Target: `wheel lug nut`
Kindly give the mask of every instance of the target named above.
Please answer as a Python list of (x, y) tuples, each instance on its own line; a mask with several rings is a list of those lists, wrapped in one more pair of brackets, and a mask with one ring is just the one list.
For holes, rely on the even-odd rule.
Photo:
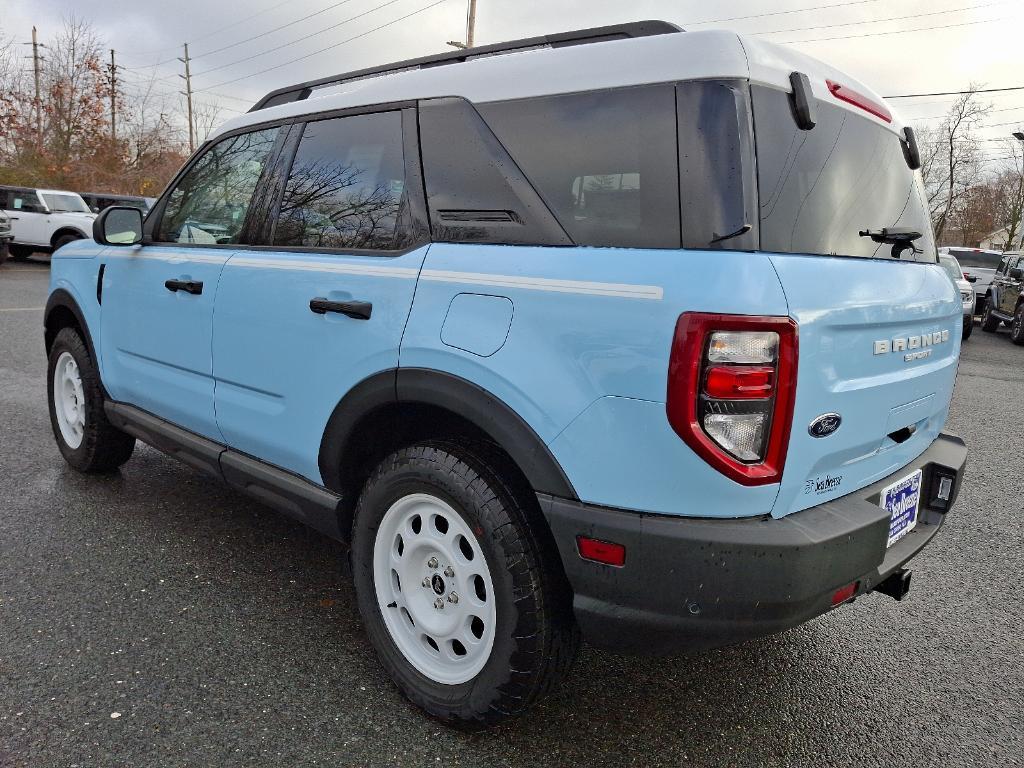
[(443, 609), (444, 607), (444, 601), (439, 597), (435, 599), (434, 605), (435, 609)]
[(438, 561), (435, 557), (431, 557), (427, 563), (428, 567), (435, 570), (438, 566)]
[(459, 600), (459, 597), (457, 593), (453, 591), (448, 596), (448, 601), (453, 604), (457, 604)]
[(445, 568), (444, 573), (445, 577), (451, 578), (455, 576), (454, 570), (450, 565)]
[(427, 588), (431, 587), (430, 579), (425, 577), (422, 581), (422, 587)]

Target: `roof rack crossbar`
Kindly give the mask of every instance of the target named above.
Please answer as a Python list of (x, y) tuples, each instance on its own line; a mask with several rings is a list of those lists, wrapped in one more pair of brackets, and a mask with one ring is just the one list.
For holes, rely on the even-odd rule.
[(405, 70), (420, 69), (468, 61), (472, 59), (540, 47), (566, 47), (618, 39), (633, 38), (682, 32), (680, 27), (665, 21), (650, 20), (598, 27), (535, 37), (452, 51), (353, 71), (288, 86), (272, 91), (259, 100), (249, 111), (255, 111), (270, 107), (307, 99), (314, 89)]

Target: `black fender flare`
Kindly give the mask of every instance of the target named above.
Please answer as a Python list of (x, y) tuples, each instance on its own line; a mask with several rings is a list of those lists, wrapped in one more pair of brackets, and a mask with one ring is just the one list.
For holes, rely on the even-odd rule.
[(383, 371), (368, 377), (351, 389), (335, 407), (323, 435), (318, 460), (324, 485), (329, 488), (341, 488), (345, 481), (342, 459), (360, 420), (378, 408), (404, 403), (430, 405), (445, 409), (469, 421), (486, 434), (506, 452), (521, 470), (535, 492), (576, 500), (578, 496), (565, 473), (544, 442), (517, 412), (487, 390), (463, 378), (437, 370), (421, 368), (402, 368)]
[(89, 329), (78, 303), (71, 293), (65, 289), (59, 288), (51, 293), (46, 303), (44, 313), (44, 341), (47, 354), (57, 331), (51, 331), (51, 319), (58, 308), (64, 308), (70, 311), (75, 318), (84, 338), (85, 343), (91, 357), (98, 364), (98, 360)]

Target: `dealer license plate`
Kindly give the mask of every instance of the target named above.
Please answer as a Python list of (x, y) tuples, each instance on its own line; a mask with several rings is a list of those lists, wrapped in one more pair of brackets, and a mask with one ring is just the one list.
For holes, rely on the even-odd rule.
[(890, 526), (887, 547), (891, 547), (898, 540), (914, 529), (918, 522), (918, 518), (922, 485), (923, 470), (919, 470), (914, 473), (886, 487), (880, 494), (880, 505), (890, 512)]

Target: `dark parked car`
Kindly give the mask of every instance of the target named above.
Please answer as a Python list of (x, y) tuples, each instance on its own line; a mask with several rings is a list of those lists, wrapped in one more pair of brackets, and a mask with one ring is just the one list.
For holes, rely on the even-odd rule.
[(1011, 327), (1011, 339), (1015, 344), (1024, 345), (1024, 284), (1024, 255), (1018, 252), (1004, 254), (990, 285), (981, 326), (983, 331), (994, 332), (1002, 322)]
[(147, 214), (154, 199), (138, 196), (121, 195), (100, 193), (80, 193), (82, 197), (93, 212), (98, 213), (106, 208), (113, 206), (124, 206), (135, 207)]

